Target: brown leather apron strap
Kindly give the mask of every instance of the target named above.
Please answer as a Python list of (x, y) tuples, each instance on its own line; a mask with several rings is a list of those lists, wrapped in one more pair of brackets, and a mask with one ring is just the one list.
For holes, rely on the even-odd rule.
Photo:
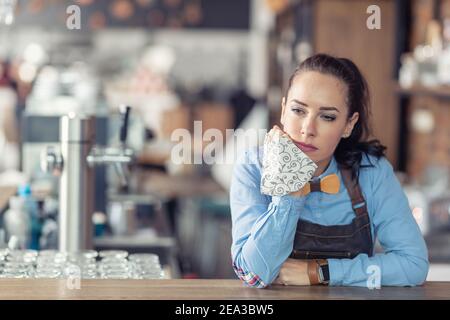
[(344, 168), (340, 168), (341, 176), (342, 174), (343, 181), (347, 189), (351, 199), (353, 211), (354, 210), (357, 216), (367, 212), (366, 202), (362, 194), (358, 181), (352, 179), (351, 169)]
[(314, 192), (318, 191), (317, 192), (321, 191), (320, 180), (318, 181), (311, 182), (309, 183), (310, 185), (310, 192)]

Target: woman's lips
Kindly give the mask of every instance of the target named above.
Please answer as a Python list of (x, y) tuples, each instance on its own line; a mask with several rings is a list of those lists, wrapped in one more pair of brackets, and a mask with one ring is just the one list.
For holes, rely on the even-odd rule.
[(302, 150), (304, 152), (310, 152), (318, 150), (318, 148), (314, 147), (316, 146), (300, 143), (302, 142), (293, 141), (296, 146)]

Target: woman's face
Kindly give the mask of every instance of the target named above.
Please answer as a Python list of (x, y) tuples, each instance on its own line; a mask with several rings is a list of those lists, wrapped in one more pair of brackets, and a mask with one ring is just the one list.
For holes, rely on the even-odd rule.
[[(294, 80), (286, 98), (283, 99), (281, 121), (284, 130), (299, 147), (303, 151), (319, 166), (319, 169), (326, 170), (320, 167), (328, 164), (340, 140), (344, 136), (349, 136), (358, 119), (359, 115), (356, 111), (350, 119), (348, 116), (348, 108), (346, 104), (347, 90), (347, 85), (334, 76), (328, 75), (313, 71), (304, 71), (297, 75)], [(301, 144), (313, 145), (310, 148)]]

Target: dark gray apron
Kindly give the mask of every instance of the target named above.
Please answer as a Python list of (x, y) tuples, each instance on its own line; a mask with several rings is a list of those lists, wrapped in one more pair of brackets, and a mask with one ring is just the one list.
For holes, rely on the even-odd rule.
[[(293, 249), (290, 258), (303, 259), (353, 258), (361, 253), (365, 253), (371, 257), (373, 253), (373, 244), (370, 226), (370, 221), (365, 200), (362, 194), (358, 181), (352, 181), (350, 169), (340, 168), (342, 177), (351, 199), (353, 209), (356, 216), (349, 225), (342, 225), (326, 226), (309, 222), (301, 219), (298, 220)], [(317, 186), (311, 186), (311, 190), (318, 190)], [(363, 204), (362, 206), (357, 206)]]

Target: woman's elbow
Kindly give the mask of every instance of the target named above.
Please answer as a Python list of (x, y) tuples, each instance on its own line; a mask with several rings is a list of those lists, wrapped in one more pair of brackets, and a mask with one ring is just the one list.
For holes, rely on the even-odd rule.
[(429, 269), (429, 261), (426, 259), (418, 259), (411, 264), (412, 266), (408, 272), (407, 276), (409, 280), (410, 284), (410, 286), (420, 286), (426, 281)]

